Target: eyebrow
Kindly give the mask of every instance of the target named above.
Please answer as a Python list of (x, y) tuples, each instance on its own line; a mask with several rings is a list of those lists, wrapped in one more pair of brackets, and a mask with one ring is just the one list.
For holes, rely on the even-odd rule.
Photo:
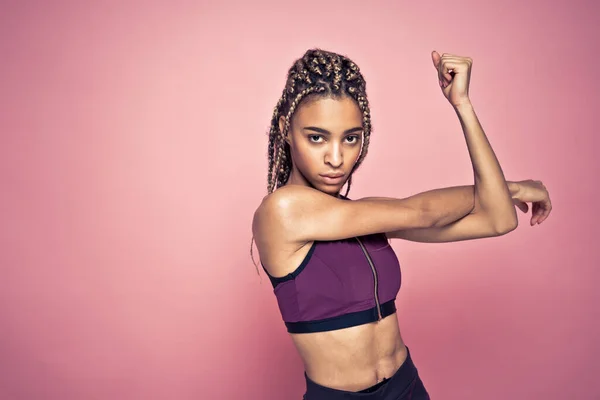
[[(309, 126), (301, 128), (304, 130), (308, 130), (313, 131), (324, 134), (332, 134), (328, 130), (321, 128), (310, 126)], [(363, 127), (353, 127), (343, 132), (343, 134), (348, 134), (361, 131), (363, 130)]]

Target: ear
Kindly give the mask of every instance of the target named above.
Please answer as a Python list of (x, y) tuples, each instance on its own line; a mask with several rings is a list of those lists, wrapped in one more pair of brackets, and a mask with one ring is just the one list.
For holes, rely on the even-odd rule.
[[(280, 116), (279, 121), (279, 126), (280, 132), (283, 132), (284, 130), (286, 119), (284, 116)], [(290, 138), (291, 136), (288, 131), (288, 133), (285, 137), (285, 141), (289, 144), (290, 144)]]

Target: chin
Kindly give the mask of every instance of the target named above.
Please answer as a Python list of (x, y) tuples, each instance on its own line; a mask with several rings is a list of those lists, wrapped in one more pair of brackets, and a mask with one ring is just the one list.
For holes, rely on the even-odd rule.
[(321, 183), (319, 184), (313, 184), (313, 187), (323, 192), (334, 196), (338, 194), (341, 190), (343, 186), (346, 183), (339, 185), (325, 185)]

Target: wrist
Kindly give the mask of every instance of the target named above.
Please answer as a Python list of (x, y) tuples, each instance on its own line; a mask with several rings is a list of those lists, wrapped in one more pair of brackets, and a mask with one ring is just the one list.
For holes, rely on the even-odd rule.
[(509, 181), (507, 181), (507, 186), (509, 190), (510, 194), (513, 199), (517, 197), (521, 188), (519, 184), (515, 182)]
[(469, 111), (473, 109), (473, 106), (469, 98), (460, 101), (455, 104), (452, 104), (453, 108), (458, 112)]

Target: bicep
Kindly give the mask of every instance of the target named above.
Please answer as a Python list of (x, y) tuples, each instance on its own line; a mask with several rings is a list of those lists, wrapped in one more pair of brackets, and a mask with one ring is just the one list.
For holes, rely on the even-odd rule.
[(500, 232), (495, 229), (489, 218), (483, 213), (474, 212), (454, 222), (442, 227), (434, 227), (422, 229), (416, 229), (398, 230), (387, 233), (388, 238), (398, 238), (416, 242), (429, 243), (436, 243), (453, 242), (492, 237), (499, 236), (507, 232)]

